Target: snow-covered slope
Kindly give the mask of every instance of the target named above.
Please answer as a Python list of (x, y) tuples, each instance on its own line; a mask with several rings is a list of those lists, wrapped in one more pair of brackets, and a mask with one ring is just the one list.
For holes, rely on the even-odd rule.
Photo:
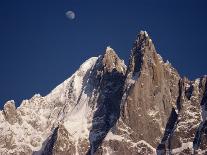
[(86, 155), (101, 154), (105, 155), (152, 154), (205, 154), (207, 150), (207, 141), (206, 137), (207, 131), (206, 113), (207, 109), (207, 76), (191, 81), (186, 78), (182, 78), (169, 62), (165, 62), (157, 52), (147, 32), (141, 31), (134, 43), (131, 53), (128, 66), (126, 67), (123, 60), (120, 59), (112, 48), (107, 47), (103, 56), (93, 57), (84, 62), (74, 74), (54, 89), (48, 95), (43, 97), (39, 94), (34, 95), (31, 99), (23, 101), (19, 107), (15, 108), (15, 102), (11, 100), (5, 103), (3, 110), (0, 113), (0, 154), (27, 155), (48, 155), (52, 154), (57, 155)]
[[(74, 141), (78, 141), (79, 137), (87, 136), (89, 132), (88, 128), (90, 123), (87, 120), (91, 113), (91, 109), (89, 105), (88, 106), (89, 98), (88, 93), (94, 93), (92, 92), (86, 92), (87, 88), (92, 87), (88, 81), (88, 77), (96, 62), (98, 58), (94, 57), (88, 60), (80, 66), (80, 67), (70, 78), (66, 80), (54, 89), (51, 93), (44, 97), (38, 94), (34, 95), (30, 100), (24, 100), (20, 106), (16, 110), (15, 108), (14, 101), (9, 101), (5, 104), (4, 109), (0, 114), (1, 121), (0, 125), (1, 135), (1, 152), (9, 153), (16, 152), (21, 152), (21, 150), (27, 154), (31, 153), (33, 151), (38, 151), (42, 147), (42, 144), (53, 131), (59, 124), (64, 124), (70, 134), (73, 135)], [(28, 150), (24, 151), (26, 147)], [(88, 91), (94, 91), (92, 90), (87, 90)]]

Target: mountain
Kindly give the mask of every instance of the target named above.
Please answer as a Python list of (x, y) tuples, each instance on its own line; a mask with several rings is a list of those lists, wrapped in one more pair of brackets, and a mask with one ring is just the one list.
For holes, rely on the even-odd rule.
[(23, 100), (20, 106), (16, 108), (13, 100), (6, 102), (2, 111), (0, 111), (0, 154), (8, 155), (129, 155), (156, 154), (160, 155), (169, 154), (178, 155), (183, 154), (207, 154), (207, 75), (192, 81), (185, 77), (181, 77), (168, 61), (165, 63), (161, 56), (157, 53), (153, 43), (146, 31), (141, 31), (138, 35), (133, 45), (127, 67), (111, 47), (107, 47), (104, 55), (97, 57), (93, 57), (84, 62), (76, 72), (69, 78), (59, 85), (46, 96), (42, 96), (38, 93), (28, 100)]

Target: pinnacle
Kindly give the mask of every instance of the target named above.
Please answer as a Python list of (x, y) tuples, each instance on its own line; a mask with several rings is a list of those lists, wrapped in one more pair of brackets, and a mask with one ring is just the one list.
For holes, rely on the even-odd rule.
[(143, 36), (148, 37), (148, 33), (145, 31), (141, 30), (139, 34), (141, 36)]
[(138, 35), (137, 38), (136, 43), (140, 45), (149, 43), (150, 41), (151, 43), (151, 40), (147, 32), (142, 30), (141, 30)]
[(135, 74), (140, 71), (141, 67), (144, 62), (145, 61), (152, 60), (155, 52), (154, 46), (147, 32), (142, 30), (142, 31), (139, 32), (137, 38), (134, 43), (131, 53), (130, 59), (129, 61), (129, 65), (128, 72), (133, 72), (131, 73)]
[(105, 57), (107, 55), (116, 55), (117, 57), (116, 51), (115, 53), (114, 49), (109, 46), (107, 46), (104, 56)]
[[(139, 52), (143, 53), (153, 51), (154, 47), (154, 46), (151, 39), (150, 38), (150, 37), (146, 31), (142, 31), (142, 29), (137, 36), (137, 38), (134, 43), (133, 49), (131, 49), (135, 52)], [(146, 49), (148, 50), (145, 50)]]
[(110, 46), (107, 46), (106, 51), (108, 51), (113, 50), (114, 51)]
[(119, 59), (119, 58), (115, 51), (113, 50), (115, 49), (113, 49), (109, 46), (108, 45), (105, 51), (105, 53), (103, 59), (106, 60), (112, 61), (112, 62), (116, 60), (114, 59)]
[(4, 105), (4, 111), (9, 111), (9, 109), (15, 110), (16, 109), (15, 102), (14, 100), (9, 100), (11, 101), (7, 101)]
[(8, 106), (10, 106), (10, 105), (15, 107), (15, 101), (14, 100), (10, 100), (6, 102), (4, 106), (4, 108)]
[(121, 70), (125, 70), (125, 64), (123, 62), (118, 56), (114, 50), (115, 49), (113, 49), (109, 46), (108, 46), (105, 51), (105, 53), (103, 57), (103, 60), (102, 61), (106, 69), (107, 67), (107, 70), (112, 71), (113, 69), (114, 68), (115, 68), (120, 71)]

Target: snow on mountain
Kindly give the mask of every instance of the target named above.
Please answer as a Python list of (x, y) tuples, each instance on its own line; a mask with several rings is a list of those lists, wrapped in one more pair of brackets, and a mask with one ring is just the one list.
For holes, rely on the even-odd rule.
[(102, 154), (106, 155), (151, 154), (205, 154), (207, 150), (207, 124), (206, 120), (207, 114), (207, 75), (192, 81), (181, 77), (168, 61), (165, 63), (161, 56), (157, 53), (153, 43), (146, 31), (141, 31), (134, 42), (129, 61), (129, 65), (127, 67), (111, 47), (107, 47), (103, 56), (93, 57), (85, 61), (75, 73), (44, 97), (39, 94), (35, 94), (31, 99), (22, 101), (21, 105), (16, 108), (13, 100), (6, 102), (2, 111), (0, 111), (0, 154), (27, 155), (48, 155), (52, 154), (57, 155), (85, 155)]
[[(9, 145), (5, 144), (1, 145), (2, 150), (11, 153), (16, 150), (24, 150), (24, 146), (28, 148), (28, 153), (32, 151), (36, 151), (40, 149), (43, 142), (51, 133), (52, 129), (64, 120), (64, 123), (70, 134), (75, 138), (83, 136), (85, 131), (86, 136), (89, 132), (87, 126), (87, 116), (90, 112), (90, 107), (86, 104), (89, 100), (88, 95), (84, 93), (84, 89), (88, 86), (87, 77), (95, 64), (98, 58), (94, 57), (88, 60), (80, 66), (80, 67), (73, 75), (58, 86), (54, 89), (51, 93), (44, 97), (38, 94), (34, 95), (30, 100), (24, 100), (20, 106), (16, 110), (15, 108), (14, 101), (8, 101), (4, 107), (4, 111), (1, 111), (1, 122), (0, 127), (2, 135), (1, 137), (1, 141), (8, 141)], [(8, 113), (8, 120), (12, 121), (12, 124), (6, 121), (5, 122), (4, 113)], [(18, 120), (13, 122), (13, 117)], [(19, 119), (15, 118), (18, 114)], [(15, 147), (19, 148), (14, 150), (11, 148), (17, 148)]]

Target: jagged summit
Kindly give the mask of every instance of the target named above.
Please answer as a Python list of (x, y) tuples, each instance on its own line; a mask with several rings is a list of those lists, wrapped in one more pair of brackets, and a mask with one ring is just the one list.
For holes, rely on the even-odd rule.
[(151, 39), (149, 35), (146, 31), (141, 30), (138, 34), (136, 40), (135, 39), (135, 44), (142, 46), (144, 46), (144, 44), (148, 43), (146, 42), (151, 42)]
[(147, 31), (141, 30), (138, 35), (140, 38), (141, 36), (146, 38), (150, 36), (148, 35)]
[(14, 100), (9, 100), (11, 101), (7, 101), (4, 106), (3, 113), (4, 111), (5, 118), (10, 124), (14, 124), (19, 122), (20, 123), (21, 123), (21, 119), (19, 119), (19, 114), (17, 113)]
[(111, 60), (112, 64), (115, 58), (116, 60), (118, 58), (119, 59), (118, 55), (116, 53), (113, 48), (112, 48), (109, 46), (107, 46), (105, 51), (104, 56), (103, 54), (104, 59), (109, 59), (113, 60), (112, 62)]
[(103, 57), (103, 64), (106, 70), (110, 72), (114, 71), (112, 70), (115, 69), (119, 72), (121, 72), (125, 73), (126, 67), (123, 60), (121, 60), (113, 49), (109, 46), (108, 46), (105, 51), (105, 53)]
[(134, 76), (138, 74), (142, 69), (147, 67), (147, 64), (149, 64), (149, 62), (154, 63), (155, 59), (160, 59), (161, 62), (162, 60), (162, 59), (157, 53), (154, 47), (154, 45), (150, 37), (146, 31), (140, 31), (140, 32), (137, 37), (137, 38), (134, 43), (131, 52), (129, 62), (129, 66), (127, 72), (127, 74), (131, 74), (128, 76)]
[(109, 52), (114, 52), (115, 53), (114, 49), (109, 46), (107, 46), (106, 49), (106, 53)]
[(102, 56), (97, 57), (93, 57), (87, 60), (78, 68), (76, 72), (50, 92), (47, 96), (35, 95), (30, 99), (23, 101), (20, 106), (16, 108), (14, 101), (8, 101), (0, 113), (0, 154), (9, 155), (66, 155), (119, 155), (140, 154), (159, 155), (170, 154), (174, 155), (183, 154), (207, 154), (207, 142), (206, 138), (207, 132), (207, 76), (191, 81), (186, 78), (182, 78), (169, 62), (164, 63), (161, 56), (156, 51), (154, 45), (150, 37), (146, 31), (141, 31), (138, 35), (133, 45), (127, 67), (111, 47), (107, 47)]

